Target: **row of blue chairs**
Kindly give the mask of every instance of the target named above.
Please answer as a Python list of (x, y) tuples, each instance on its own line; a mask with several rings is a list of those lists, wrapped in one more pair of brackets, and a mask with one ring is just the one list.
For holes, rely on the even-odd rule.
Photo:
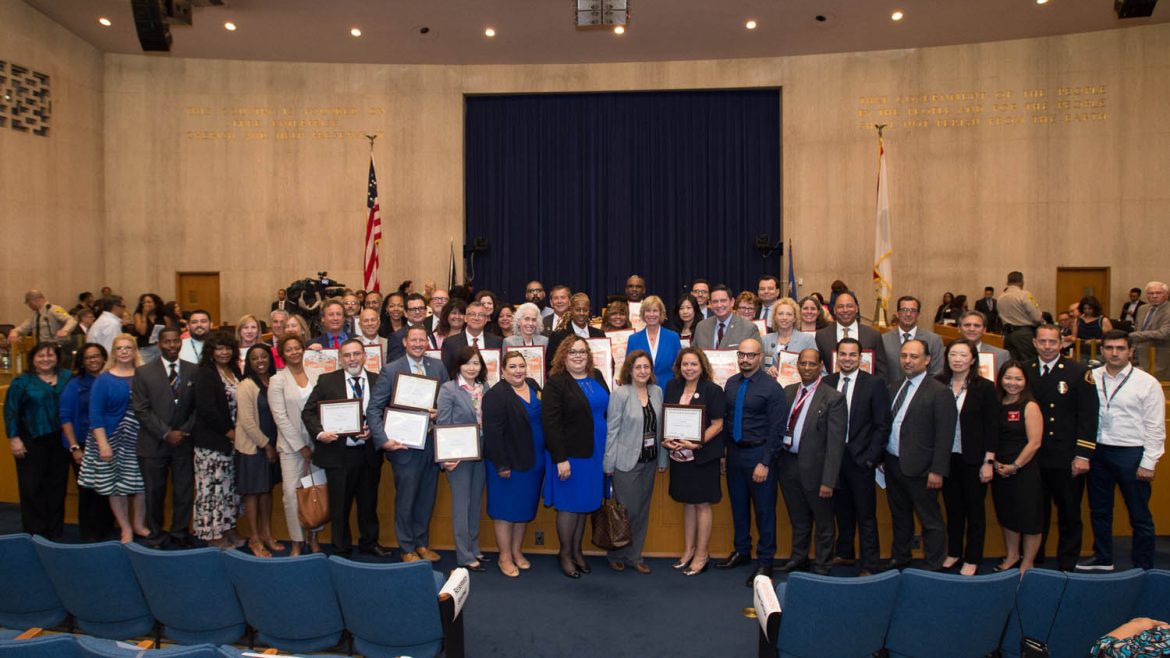
[(218, 647), (208, 644), (181, 646), (146, 651), (134, 645), (86, 636), (64, 634), (41, 635), (30, 639), (0, 640), (0, 657), (9, 658), (137, 658), (148, 653), (151, 658), (239, 658), (245, 655), (243, 651), (231, 646)]
[(114, 640), (154, 636), (156, 645), (163, 638), (180, 645), (229, 645), (244, 641), (250, 648), (258, 644), (290, 652), (315, 652), (345, 645), (344, 650), (370, 656), (463, 656), (464, 650), (462, 608), (469, 591), (466, 570), (456, 570), (447, 581), (426, 562), (387, 564), (362, 563), (318, 554), (275, 560), (211, 548), (177, 551), (157, 551), (132, 543), (62, 544), (23, 534), (0, 537), (0, 627), (11, 629), (52, 628), (64, 623), (93, 637)]
[(991, 655), (1020, 657), (1023, 637), (1045, 643), (1051, 657), (1086, 656), (1095, 640), (1136, 616), (1164, 618), (1170, 607), (1170, 571), (1133, 571), (1090, 575), (1038, 569), (1029, 570), (1021, 579), (1017, 571), (969, 577), (910, 569), (902, 572), (891, 571), (868, 577), (847, 580), (797, 572), (778, 585), (762, 575), (754, 583), (755, 607), (759, 625), (759, 657), (806, 658), (833, 656), (844, 658), (868, 658), (876, 654), (899, 658), (980, 658)]

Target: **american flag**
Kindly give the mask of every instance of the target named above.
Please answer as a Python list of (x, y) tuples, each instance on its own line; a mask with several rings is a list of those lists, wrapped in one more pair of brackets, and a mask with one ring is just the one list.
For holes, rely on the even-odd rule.
[(371, 152), (369, 172), (367, 205), (368, 213), (365, 237), (364, 266), (364, 288), (368, 291), (379, 291), (379, 259), (378, 248), (382, 235), (381, 220), (374, 160)]

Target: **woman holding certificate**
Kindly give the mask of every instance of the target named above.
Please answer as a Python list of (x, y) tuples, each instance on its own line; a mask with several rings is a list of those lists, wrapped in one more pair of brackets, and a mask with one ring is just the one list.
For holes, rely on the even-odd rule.
[(265, 344), (250, 347), (245, 354), (244, 378), (237, 387), (237, 415), (235, 431), (236, 465), (238, 491), (244, 498), (246, 518), (252, 534), (248, 542), (249, 548), (256, 557), (271, 557), (270, 551), (281, 551), (285, 548), (271, 537), (272, 490), (280, 479), (276, 448), (277, 430), (267, 397), (270, 378), (273, 369), (271, 353)]
[(798, 354), (805, 349), (816, 349), (814, 334), (797, 330), (797, 322), (800, 316), (800, 308), (794, 300), (788, 297), (777, 300), (773, 305), (769, 324), (774, 330), (763, 337), (764, 364), (769, 375), (776, 377), (779, 366), (777, 356), (779, 352), (789, 352)]
[(217, 331), (206, 338), (199, 368), (194, 377), (196, 419), (191, 434), (194, 450), (195, 491), (194, 508), (194, 532), (197, 538), (219, 548), (241, 547), (245, 541), (234, 531), (240, 502), (236, 485), (236, 472), (233, 456), (235, 434), (238, 373), (235, 366), (238, 359), (238, 344), (233, 335)]
[(488, 500), (488, 513), (494, 522), (494, 530), (499, 552), (499, 569), (506, 577), (516, 577), (531, 565), (521, 552), (526, 526), (535, 516), (545, 471), (544, 453), (545, 445), (542, 423), (541, 389), (534, 380), (527, 376), (527, 360), (520, 352), (509, 351), (503, 357), (501, 382), (487, 391), (483, 399), (483, 438)]
[[(479, 525), (484, 485), (484, 463), (477, 459), (441, 461), (442, 468), (446, 473), (451, 491), (452, 519), (458, 566), (477, 572), (486, 571), (481, 562), (484, 558), (479, 546)], [(441, 434), (444, 426), (461, 425), (473, 425), (478, 439), (482, 425), (483, 401), (485, 393), (486, 372), (478, 349), (473, 346), (464, 346), (456, 356), (455, 366), (449, 374), (451, 379), (442, 384), (438, 392), (436, 436), (435, 448), (437, 456), (442, 456)], [(482, 452), (481, 446), (476, 452)]]
[[(544, 492), (545, 504), (556, 509), (556, 526), (560, 549), (559, 554), (560, 566), (564, 576), (575, 579), (591, 571), (581, 549), (587, 515), (600, 507), (603, 487), (602, 465), (607, 433), (606, 414), (610, 393), (601, 373), (594, 368), (592, 353), (586, 340), (578, 335), (571, 335), (563, 340), (553, 356), (543, 398), (542, 419), (548, 455)], [(572, 308), (575, 325), (580, 313), (575, 296)]]
[(267, 396), (277, 430), (277, 448), (281, 472), (284, 512), (292, 546), (290, 556), (300, 555), (307, 533), (308, 541), (307, 548), (315, 553), (320, 551), (315, 529), (302, 529), (299, 522), (296, 491), (300, 479), (309, 474), (313, 443), (301, 419), (304, 405), (317, 382), (318, 371), (304, 368), (305, 337), (285, 334), (278, 347), (286, 367), (270, 379)]
[(662, 326), (666, 316), (664, 303), (659, 297), (652, 295), (642, 300), (640, 314), (646, 328), (633, 334), (627, 344), (627, 352), (632, 353), (637, 350), (647, 351), (654, 365), (655, 382), (663, 389), (674, 376), (673, 371), (674, 362), (681, 348), (679, 333)]
[[(664, 390), (665, 405), (702, 409), (701, 419), (698, 428), (683, 415), (676, 429), (674, 413), (669, 406), (664, 413), (663, 446), (670, 451), (670, 476), (669, 493), (672, 499), (684, 504), (684, 551), (679, 561), (672, 566), (676, 569), (684, 569), (684, 575), (695, 576), (706, 570), (709, 560), (709, 542), (712, 524), (712, 505), (721, 500), (720, 463), (724, 450), (722, 435), (725, 400), (724, 391), (712, 381), (712, 370), (701, 348), (689, 347), (681, 350), (674, 366), (674, 377)], [(689, 439), (679, 438), (683, 433), (691, 435)]]
[(631, 530), (631, 542), (622, 548), (608, 552), (609, 566), (616, 571), (623, 571), (628, 565), (641, 574), (650, 574), (651, 568), (642, 561), (642, 551), (648, 527), (650, 502), (656, 473), (666, 471), (668, 455), (661, 445), (663, 404), (663, 392), (654, 381), (654, 368), (649, 354), (641, 350), (629, 352), (617, 378), (617, 386), (609, 399), (607, 417), (607, 433), (602, 470), (613, 477), (614, 497), (627, 509)]
[(513, 314), (512, 334), (504, 338), (503, 347), (548, 346), (549, 338), (540, 333), (541, 326), (540, 309), (534, 304), (529, 302), (519, 306)]

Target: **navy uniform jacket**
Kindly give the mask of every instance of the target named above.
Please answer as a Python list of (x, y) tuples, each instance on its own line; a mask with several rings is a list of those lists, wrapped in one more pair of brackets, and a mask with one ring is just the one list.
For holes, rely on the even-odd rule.
[(1036, 455), (1041, 468), (1069, 468), (1074, 457), (1091, 458), (1095, 451), (1098, 426), (1098, 397), (1091, 371), (1076, 361), (1061, 356), (1047, 377), (1041, 377), (1041, 362), (1037, 357), (1027, 363), (1029, 384), (1044, 416), (1043, 444)]

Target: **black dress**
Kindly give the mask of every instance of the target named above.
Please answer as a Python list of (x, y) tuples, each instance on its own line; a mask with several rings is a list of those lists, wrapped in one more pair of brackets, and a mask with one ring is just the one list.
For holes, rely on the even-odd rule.
[[(1043, 529), (1043, 499), (1041, 477), (1036, 462), (1033, 458), (1013, 476), (1005, 478), (997, 475), (992, 481), (992, 494), (997, 517), (1000, 525), (1009, 530), (1025, 534), (1040, 534)], [(1011, 464), (1027, 444), (1026, 426), (1024, 417), (1025, 401), (1003, 405), (999, 441), (995, 459), (1000, 463)]]
[[(689, 461), (677, 461), (678, 454), (671, 454), (670, 465), (669, 494), (675, 501), (686, 504), (717, 503), (721, 500), (720, 460), (724, 451), (722, 433), (693, 453), (693, 459)], [(697, 386), (695, 396), (689, 401), (689, 405), (704, 406), (706, 410), (704, 432), (714, 419), (722, 419), (724, 415), (725, 399), (723, 389), (710, 381), (702, 381)], [(668, 383), (664, 396), (664, 404), (679, 404), (686, 383), (680, 378), (675, 378)]]

